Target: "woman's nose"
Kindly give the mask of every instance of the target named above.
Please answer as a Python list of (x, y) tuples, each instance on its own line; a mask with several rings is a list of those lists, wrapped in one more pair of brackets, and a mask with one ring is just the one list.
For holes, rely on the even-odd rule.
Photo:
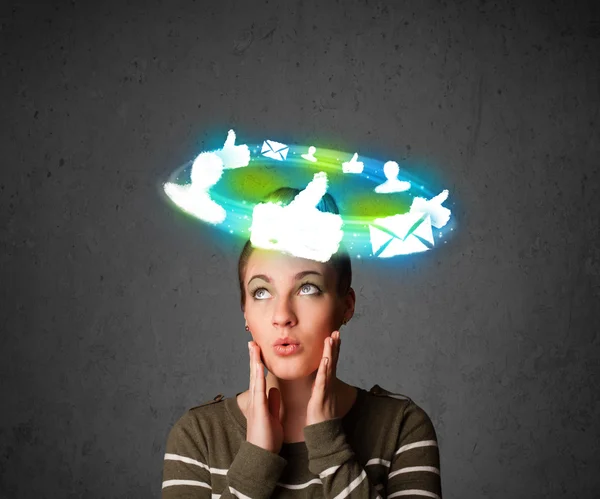
[(287, 327), (291, 326), (295, 324), (297, 319), (293, 310), (288, 300), (279, 300), (276, 304), (274, 312), (272, 321), (274, 326), (279, 327)]

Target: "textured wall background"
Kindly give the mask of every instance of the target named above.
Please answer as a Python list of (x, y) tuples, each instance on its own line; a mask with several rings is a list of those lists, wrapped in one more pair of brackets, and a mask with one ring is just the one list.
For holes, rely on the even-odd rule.
[(339, 377), (367, 389), (374, 384), (409, 395), (430, 414), (439, 436), (444, 498), (599, 497), (600, 489), (599, 403), (600, 195), (600, 11), (593, 2), (253, 1), (2, 2), (1, 24), (2, 117), (0, 202), (1, 326), (0, 497), (5, 498), (54, 497), (160, 497), (164, 444), (171, 425), (190, 407), (222, 393), (229, 397), (248, 387), (246, 334), (237, 298), (236, 248), (159, 200), (156, 183), (206, 147), (219, 147), (231, 126), (240, 138), (293, 137), (298, 144), (315, 141), (381, 158), (422, 158), (436, 165), (432, 173), (450, 190), (458, 230), (451, 242), (431, 253), (408, 258), (395, 266), (354, 261), (357, 314), (345, 331)]

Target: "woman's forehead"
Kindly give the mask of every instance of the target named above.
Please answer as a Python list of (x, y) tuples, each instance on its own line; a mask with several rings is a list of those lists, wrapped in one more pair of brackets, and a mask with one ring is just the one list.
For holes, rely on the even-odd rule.
[(321, 274), (326, 278), (331, 278), (331, 267), (327, 264), (311, 260), (288, 255), (281, 252), (261, 249), (255, 249), (249, 257), (246, 269), (246, 280), (257, 274), (263, 274), (277, 280), (287, 280), (291, 279), (300, 272), (309, 271), (315, 271)]

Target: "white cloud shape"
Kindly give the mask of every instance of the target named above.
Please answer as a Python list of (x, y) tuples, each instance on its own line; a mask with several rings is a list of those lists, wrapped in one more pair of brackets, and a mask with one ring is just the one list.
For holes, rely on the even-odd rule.
[(198, 155), (192, 165), (190, 176), (192, 184), (180, 185), (168, 182), (164, 184), (164, 190), (174, 203), (188, 213), (206, 222), (213, 224), (222, 223), (226, 217), (226, 210), (210, 198), (209, 189), (219, 181), (223, 173), (223, 162), (220, 156), (214, 152), (205, 152)]
[(442, 206), (442, 204), (448, 197), (449, 191), (446, 189), (436, 196), (429, 200), (421, 197), (415, 197), (411, 205), (410, 213), (427, 213), (431, 218), (431, 225), (437, 229), (444, 227), (449, 221), (452, 211)]
[(314, 174), (313, 180), (295, 198), (289, 205), (285, 206), (271, 202), (258, 204), (254, 207), (251, 230), (251, 244), (256, 247), (281, 251), (297, 257), (326, 262), (338, 249), (343, 236), (342, 226), (343, 221), (340, 215), (320, 211), (315, 207), (327, 190), (328, 181), (325, 171)]
[(250, 151), (247, 145), (244, 144), (240, 145), (235, 145), (236, 135), (233, 129), (228, 131), (228, 136), (221, 150), (214, 151), (222, 160), (224, 169), (233, 169), (247, 166), (250, 161)]

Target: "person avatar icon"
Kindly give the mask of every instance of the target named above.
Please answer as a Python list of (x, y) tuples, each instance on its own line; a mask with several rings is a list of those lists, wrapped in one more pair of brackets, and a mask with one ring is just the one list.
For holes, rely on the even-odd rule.
[(302, 154), (301, 157), (307, 160), (312, 162), (316, 162), (318, 160), (317, 159), (314, 155), (316, 151), (316, 147), (312, 146), (310, 146), (307, 154)]
[(180, 208), (202, 220), (214, 224), (218, 224), (224, 221), (226, 217), (226, 211), (210, 197), (209, 188), (215, 185), (221, 178), (224, 168), (223, 161), (217, 153), (211, 152), (205, 152), (197, 156), (192, 165), (191, 172), (191, 184), (181, 186), (173, 183), (166, 183), (164, 189), (166, 193)]
[(342, 167), (343, 173), (354, 173), (361, 174), (364, 168), (364, 163), (357, 161), (358, 157), (358, 153), (355, 153), (350, 161), (342, 163)]
[(385, 163), (383, 168), (385, 176), (387, 180), (383, 183), (375, 187), (374, 191), (377, 193), (385, 193), (402, 192), (411, 189), (411, 183), (407, 181), (402, 181), (398, 180), (399, 167), (397, 162), (393, 161), (389, 161)]

